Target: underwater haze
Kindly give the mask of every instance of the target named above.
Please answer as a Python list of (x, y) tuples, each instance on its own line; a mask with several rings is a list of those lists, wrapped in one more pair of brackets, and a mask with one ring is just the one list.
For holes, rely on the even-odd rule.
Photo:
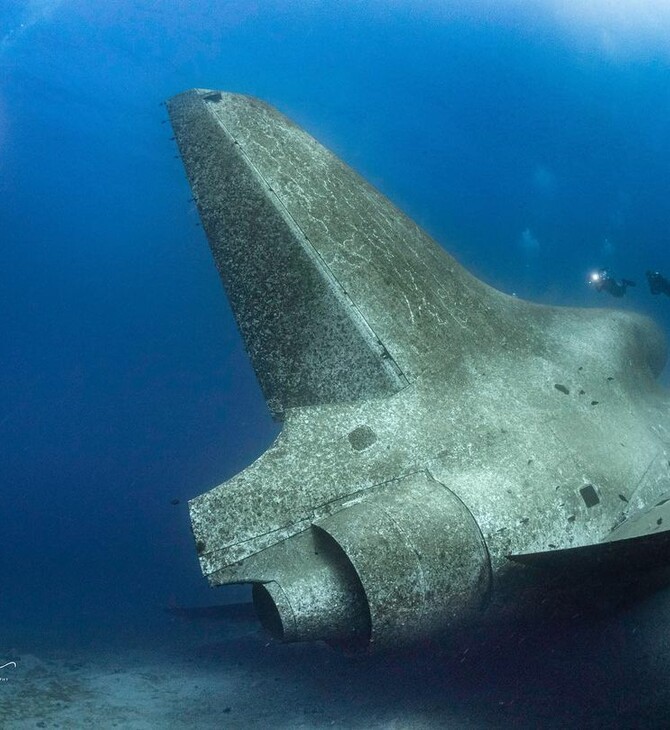
[[(205, 606), (249, 601), (246, 588), (210, 589), (199, 570), (186, 502), (234, 475), (263, 453), (277, 433), (238, 333), (203, 233), (162, 101), (194, 86), (254, 95), (272, 104), (337, 154), (411, 217), (475, 275), (504, 292), (547, 304), (627, 308), (648, 315), (670, 333), (670, 297), (650, 293), (644, 271), (670, 272), (670, 7), (663, 2), (436, 0), (173, 0), (0, 0), (0, 596), (0, 667), (0, 701), (0, 727), (299, 728), (667, 727), (670, 707), (670, 594), (665, 590), (612, 616), (563, 623), (525, 637), (503, 636), (497, 645), (457, 656), (431, 646), (400, 657), (346, 659), (321, 646), (288, 647), (271, 643), (241, 606), (227, 616)], [(637, 284), (616, 300), (588, 284), (592, 271), (603, 269)]]

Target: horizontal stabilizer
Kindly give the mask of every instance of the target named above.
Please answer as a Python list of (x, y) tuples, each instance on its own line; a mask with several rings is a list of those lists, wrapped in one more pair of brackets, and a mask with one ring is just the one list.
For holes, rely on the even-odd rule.
[(616, 527), (606, 539), (610, 542), (618, 541), (624, 539), (653, 535), (664, 532), (670, 528), (670, 495), (666, 494), (656, 499), (652, 506), (638, 511), (628, 516), (626, 520)]
[(507, 556), (510, 560), (532, 567), (551, 570), (568, 570), (573, 573), (601, 570), (605, 572), (614, 571), (646, 570), (670, 564), (670, 529), (653, 533), (577, 547), (531, 553), (513, 554)]

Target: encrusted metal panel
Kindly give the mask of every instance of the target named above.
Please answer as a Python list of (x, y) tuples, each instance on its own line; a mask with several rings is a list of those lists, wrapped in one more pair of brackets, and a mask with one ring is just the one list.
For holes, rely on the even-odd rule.
[[(395, 361), (410, 379), (419, 371), (431, 367), (438, 358), (441, 366), (445, 358), (457, 357), (462, 347), (470, 347), (468, 340), (474, 326), (483, 338), (485, 327), (493, 337), (497, 314), (489, 309), (481, 296), (485, 286), (467, 273), (441, 248), (389, 201), (322, 145), (268, 104), (239, 95), (225, 93), (209, 109), (298, 226), (335, 279), (348, 294)], [(430, 344), (440, 341), (439, 355)]]

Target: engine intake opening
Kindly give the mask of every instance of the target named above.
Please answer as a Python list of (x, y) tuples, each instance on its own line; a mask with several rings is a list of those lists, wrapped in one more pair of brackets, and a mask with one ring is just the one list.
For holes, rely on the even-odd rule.
[(274, 640), (283, 641), (285, 633), (283, 624), (279, 610), (272, 596), (263, 583), (255, 583), (252, 588), (252, 597), (255, 611), (262, 626), (271, 636)]

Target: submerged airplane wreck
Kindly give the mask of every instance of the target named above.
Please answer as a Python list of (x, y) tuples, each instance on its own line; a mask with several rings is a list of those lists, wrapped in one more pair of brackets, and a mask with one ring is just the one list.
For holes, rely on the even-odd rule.
[(283, 422), (283, 431), (264, 455), (235, 477), (190, 501), (190, 514), (202, 571), (212, 585), (251, 583), (260, 621), (275, 637), (288, 641), (324, 640), (333, 646), (366, 649), (402, 646), (451, 631), (536, 600), (551, 582), (580, 581), (580, 571), (618, 565), (643, 570), (670, 552), (670, 474), (668, 396), (655, 381), (666, 360), (664, 337), (651, 321), (627, 312), (540, 306), (505, 295), (473, 277), (390, 202), (308, 134), (265, 103), (242, 95), (195, 89), (171, 98), (166, 106), (209, 243), (249, 355), (273, 416)]

